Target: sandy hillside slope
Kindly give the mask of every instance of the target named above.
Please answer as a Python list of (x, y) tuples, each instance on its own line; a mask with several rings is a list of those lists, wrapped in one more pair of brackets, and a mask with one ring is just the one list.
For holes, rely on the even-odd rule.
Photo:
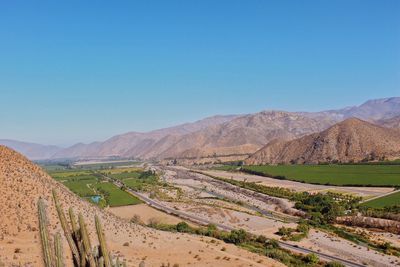
[[(82, 213), (86, 221), (93, 245), (97, 243), (97, 238), (94, 233), (94, 214), (98, 215), (102, 221), (109, 247), (113, 255), (120, 255), (122, 259), (127, 260), (127, 266), (137, 266), (144, 259), (147, 266), (159, 267), (163, 263), (179, 264), (179, 266), (260, 266), (282, 266), (274, 261), (220, 242), (210, 243), (210, 239), (184, 234), (176, 234), (158, 231), (130, 223), (96, 207), (79, 198), (62, 185), (52, 179), (42, 169), (14, 151), (0, 145), (0, 264), (6, 266), (43, 266), (38, 229), (37, 202), (40, 196), (46, 202), (51, 234), (61, 230), (51, 195), (53, 188), (57, 191), (61, 202), (65, 210), (69, 207), (73, 207), (76, 213)], [(71, 257), (68, 246), (63, 235), (65, 258), (70, 261)], [(226, 247), (226, 251), (222, 251), (221, 247)], [(261, 260), (262, 264), (257, 262)]]
[(333, 126), (322, 132), (309, 135), (290, 141), (274, 141), (269, 143), (246, 160), (246, 164), (267, 164), (290, 163), (302, 163), (341, 162), (348, 162), (352, 161), (357, 162), (364, 160), (368, 160), (391, 159), (400, 157), (400, 131), (396, 129), (390, 129), (379, 126), (354, 118), (350, 118)]

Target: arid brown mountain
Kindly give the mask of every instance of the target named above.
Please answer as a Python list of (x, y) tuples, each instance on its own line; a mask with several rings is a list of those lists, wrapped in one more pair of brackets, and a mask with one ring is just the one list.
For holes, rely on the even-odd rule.
[(348, 107), (343, 109), (326, 111), (321, 113), (329, 114), (338, 118), (346, 119), (354, 117), (368, 121), (374, 121), (383, 119), (387, 119), (400, 114), (400, 97), (391, 97), (389, 98), (385, 98), (379, 99), (369, 100), (359, 106)]
[(103, 142), (94, 142), (90, 144), (84, 144), (80, 143), (58, 152), (51, 158), (94, 158), (111, 157), (115, 156), (120, 157), (126, 157), (145, 158), (154, 157), (161, 152), (164, 147), (168, 147), (175, 143), (177, 138), (180, 136), (201, 130), (210, 126), (217, 125), (229, 121), (239, 116), (235, 115), (228, 115), (226, 116), (214, 116), (192, 123), (188, 123), (168, 128), (153, 131), (145, 133), (132, 132), (115, 136)]
[(387, 119), (383, 119), (376, 121), (376, 124), (380, 125), (384, 127), (391, 128), (399, 128), (400, 130), (400, 115)]
[(309, 113), (303, 112), (295, 113), (276, 111), (268, 111), (240, 116), (217, 116), (193, 123), (155, 131), (147, 133), (129, 133), (113, 137), (103, 142), (98, 142), (87, 145), (79, 144), (61, 151), (54, 156), (58, 158), (71, 158), (108, 157), (112, 156), (141, 158), (145, 159), (186, 158), (212, 158), (226, 156), (246, 157), (244, 155), (253, 153), (272, 140), (276, 138), (292, 139), (323, 130), (332, 125), (349, 117), (354, 116), (372, 121), (379, 119), (385, 119), (400, 114), (400, 97), (394, 97), (367, 101), (360, 106), (322, 112)]
[[(224, 156), (225, 160), (241, 159), (254, 152), (275, 138), (293, 139), (304, 135), (323, 130), (332, 125), (349, 117), (357, 117), (372, 122), (385, 120), (400, 115), (400, 97), (392, 97), (367, 101), (363, 105), (336, 110), (331, 110), (320, 112), (297, 112), (267, 111), (248, 115), (216, 116), (204, 119), (199, 121), (144, 133), (132, 132), (115, 136), (103, 142), (95, 142), (88, 144), (80, 143), (65, 149), (58, 150), (54, 153), (43, 153), (39, 158), (44, 158), (51, 154), (53, 159), (68, 158), (107, 158), (112, 157), (154, 159), (176, 158), (185, 159), (202, 158), (206, 161)], [(18, 150), (34, 159), (39, 159), (33, 156), (29, 151)]]
[(23, 142), (12, 140), (4, 139), (0, 139), (0, 145), (4, 145), (13, 149), (23, 154), (32, 160), (35, 160), (48, 159), (55, 155), (56, 153), (62, 149), (63, 148), (55, 146), (49, 145), (44, 145), (33, 143)]
[[(66, 212), (69, 206), (84, 216), (93, 245), (98, 242), (95, 234), (94, 215), (98, 215), (102, 222), (108, 246), (114, 256), (118, 255), (121, 260), (127, 260), (127, 266), (137, 266), (144, 259), (147, 266), (160, 266), (164, 263), (177, 264), (181, 266), (232, 266), (232, 262), (222, 259), (226, 256), (237, 259), (234, 263), (238, 266), (252, 265), (257, 266), (284, 266), (270, 259), (243, 250), (233, 245), (211, 243), (209, 238), (202, 238), (191, 235), (170, 233), (153, 230), (124, 220), (81, 199), (50, 177), (37, 166), (18, 153), (4, 146), (0, 146), (0, 266), (44, 266), (42, 255), (38, 225), (37, 202), (40, 197), (44, 199), (49, 220), (49, 229), (52, 235), (58, 232), (62, 232), (51, 195), (54, 188), (57, 192), (61, 203)], [(63, 235), (63, 244), (64, 256), (68, 266), (72, 266), (71, 254), (67, 243)], [(226, 251), (222, 251), (222, 246), (226, 247)], [(194, 257), (191, 252), (199, 256)], [(257, 263), (262, 260), (263, 264)]]
[(280, 141), (276, 140), (269, 143), (246, 160), (246, 164), (265, 164), (294, 163), (298, 164), (309, 163), (340, 162), (357, 162), (365, 160), (374, 160), (400, 158), (400, 131), (395, 129), (390, 129), (375, 125), (355, 118), (351, 118), (337, 124), (322, 132), (309, 135), (290, 141)]
[(265, 111), (259, 113), (243, 116), (222, 124), (210, 127), (200, 131), (183, 136), (179, 141), (159, 155), (160, 158), (204, 157), (215, 155), (217, 156), (235, 154), (249, 154), (254, 152), (268, 142), (278, 137), (283, 138), (291, 139), (315, 132), (325, 129), (334, 123), (332, 120), (318, 120), (300, 115), (295, 113), (276, 111)]
[(86, 145), (80, 144), (66, 149), (55, 155), (56, 158), (62, 158), (109, 157), (113, 156), (126, 157), (133, 157), (147, 159), (212, 157), (226, 155), (247, 155), (252, 153), (274, 138), (283, 137), (290, 139), (325, 129), (336, 122), (329, 117), (325, 118), (321, 117), (315, 118), (300, 115), (296, 113), (273, 111), (267, 111), (258, 113), (236, 117), (220, 119), (199, 130), (184, 134), (177, 127), (172, 131), (168, 129), (162, 131), (160, 130), (148, 133), (130, 133), (114, 137), (102, 143), (98, 142)]

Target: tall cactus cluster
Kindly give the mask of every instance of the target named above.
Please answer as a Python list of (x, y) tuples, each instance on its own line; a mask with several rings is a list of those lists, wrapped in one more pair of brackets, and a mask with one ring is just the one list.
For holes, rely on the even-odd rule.
[[(101, 222), (97, 215), (95, 218), (95, 222), (99, 245), (97, 246), (92, 246), (91, 243), (86, 226), (83, 215), (79, 213), (77, 221), (74, 211), (70, 207), (68, 212), (70, 224), (68, 222), (57, 195), (53, 189), (53, 197), (59, 220), (72, 254), (73, 262), (75, 267), (126, 267), (126, 263), (118, 261), (120, 260), (113, 261), (110, 253), (108, 250)], [(46, 213), (44, 201), (39, 198), (38, 205), (39, 227), (41, 239), (44, 263), (46, 267), (65, 267), (63, 255), (62, 237), (60, 233), (58, 233), (52, 238), (49, 233), (48, 228), (49, 223)], [(53, 245), (50, 239), (54, 240)]]

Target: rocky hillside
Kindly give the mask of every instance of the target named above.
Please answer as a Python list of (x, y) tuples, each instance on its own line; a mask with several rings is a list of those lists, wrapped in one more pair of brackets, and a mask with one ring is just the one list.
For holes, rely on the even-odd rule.
[[(191, 235), (170, 233), (157, 231), (140, 226), (121, 219), (79, 198), (62, 185), (51, 178), (39, 167), (16, 152), (3, 146), (0, 146), (0, 257), (0, 266), (44, 266), (42, 256), (38, 226), (37, 202), (40, 197), (44, 199), (47, 207), (51, 234), (61, 231), (62, 232), (51, 195), (52, 189), (56, 190), (63, 208), (73, 207), (76, 213), (82, 213), (86, 221), (93, 246), (97, 241), (94, 224), (94, 214), (98, 215), (103, 223), (105, 234), (109, 248), (114, 256), (118, 256), (127, 261), (127, 266), (137, 266), (144, 259), (147, 266), (160, 266), (169, 262), (171, 266), (176, 263), (182, 266), (232, 266), (232, 262), (223, 260), (224, 257), (239, 258), (234, 264), (246, 266), (250, 264), (254, 266), (264, 266), (256, 262), (262, 257), (230, 245), (210, 243), (208, 238), (200, 238)], [(65, 258), (68, 262), (67, 266), (71, 266), (71, 252), (63, 235), (63, 246)], [(263, 263), (273, 266), (282, 266), (278, 263), (263, 257)], [(222, 246), (226, 246), (226, 252), (221, 251)]]
[(262, 164), (295, 163), (299, 164), (306, 163), (337, 162), (357, 162), (367, 160), (391, 159), (400, 157), (400, 131), (398, 130), (381, 127), (359, 119), (351, 118), (337, 124), (322, 132), (309, 135), (290, 141), (280, 141), (276, 140), (269, 143), (246, 160), (246, 164)]

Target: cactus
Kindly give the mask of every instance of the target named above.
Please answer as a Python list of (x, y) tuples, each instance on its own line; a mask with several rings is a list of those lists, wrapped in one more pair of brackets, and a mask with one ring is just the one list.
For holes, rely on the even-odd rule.
[(80, 239), (79, 236), (79, 227), (78, 227), (75, 215), (73, 209), (70, 207), (68, 211), (69, 212), (70, 220), (75, 241), (78, 241)]
[(101, 254), (101, 255), (104, 259), (104, 266), (107, 267), (111, 267), (111, 263), (107, 247), (105, 238), (100, 220), (96, 214), (95, 219), (95, 221), (96, 229), (100, 246)]
[(102, 257), (100, 257), (98, 263), (99, 267), (104, 267), (104, 258)]
[[(84, 219), (82, 214), (78, 214), (78, 224), (72, 207), (68, 211), (71, 225), (68, 224), (65, 214), (59, 201), (55, 190), (53, 190), (53, 196), (55, 205), (64, 235), (68, 242), (72, 255), (73, 262), (75, 267), (99, 267), (126, 266), (125, 261), (121, 264), (118, 258), (115, 264), (113, 264), (112, 257), (108, 250), (102, 226), (99, 218), (95, 215), (95, 222), (99, 245), (92, 247)], [(54, 247), (50, 242), (50, 235), (48, 229), (48, 222), (44, 203), (42, 199), (39, 199), (38, 204), (38, 213), (40, 233), (45, 267), (64, 267), (62, 239), (59, 231), (54, 237)]]
[(81, 213), (79, 215), (80, 235), (82, 239), (83, 245), (83, 247), (85, 252), (84, 254), (89, 262), (89, 266), (92, 267), (96, 267), (96, 263), (92, 254), (90, 241), (84, 220), (84, 219)]
[(62, 249), (61, 234), (58, 232), (55, 237), (54, 241), (55, 255), (55, 266), (58, 267), (64, 267), (63, 256)]
[(77, 221), (73, 210), (70, 206), (69, 210), (69, 214), (72, 228), (74, 240), (78, 248), (79, 253), (80, 257), (80, 266), (84, 267), (85, 265), (86, 267), (86, 256), (85, 251), (83, 246), (83, 242), (81, 240), (80, 229), (77, 223)]
[(44, 203), (42, 199), (39, 199), (38, 203), (39, 223), (40, 234), (42, 243), (43, 256), (44, 262), (46, 267), (52, 267), (52, 261), (53, 263), (52, 257), (52, 253), (50, 245), (48, 228), (47, 227), (48, 222)]
[(67, 240), (69, 245), (75, 261), (78, 266), (80, 266), (80, 257), (77, 246), (74, 242), (72, 235), (72, 232), (66, 220), (65, 214), (64, 213), (59, 203), (57, 195), (55, 190), (53, 190), (53, 196), (58, 215), (62, 228), (63, 228), (64, 234)]

